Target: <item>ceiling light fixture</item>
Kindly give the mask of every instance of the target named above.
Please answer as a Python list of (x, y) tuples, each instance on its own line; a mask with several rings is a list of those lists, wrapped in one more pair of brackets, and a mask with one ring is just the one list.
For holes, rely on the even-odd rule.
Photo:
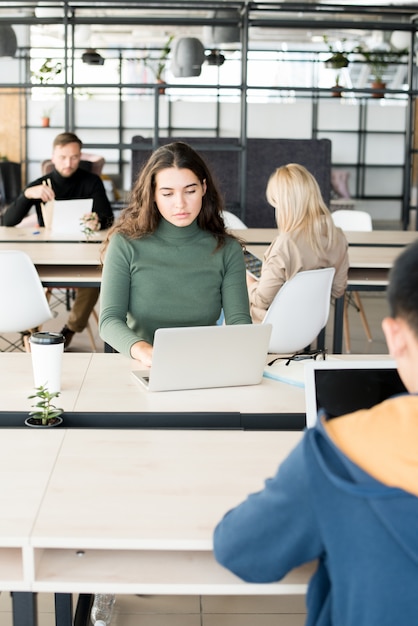
[(83, 63), (85, 63), (89, 65), (104, 65), (104, 58), (94, 49), (88, 49), (83, 53), (82, 58)]
[(209, 66), (217, 66), (219, 67), (224, 64), (225, 60), (225, 56), (217, 49), (212, 49), (208, 55), (206, 55), (206, 60)]
[(182, 37), (176, 40), (175, 39), (172, 49), (172, 58), (170, 66), (170, 69), (174, 77), (187, 77), (200, 76), (202, 64), (205, 60), (204, 46), (199, 39), (192, 37)]
[(16, 35), (13, 29), (10, 25), (0, 25), (0, 57), (14, 57), (17, 50), (17, 40)]
[[(213, 12), (213, 25), (204, 27), (204, 41), (209, 45), (214, 44), (237, 43), (241, 42), (240, 16), (238, 11), (234, 9), (225, 10), (221, 9), (221, 10)], [(224, 24), (217, 22), (217, 19), (222, 21), (222, 18), (228, 19), (232, 19), (237, 23), (233, 24)]]

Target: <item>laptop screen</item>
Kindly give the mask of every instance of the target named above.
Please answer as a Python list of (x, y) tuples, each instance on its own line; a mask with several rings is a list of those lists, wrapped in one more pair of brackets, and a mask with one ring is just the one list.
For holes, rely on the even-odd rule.
[(55, 200), (44, 205), (42, 210), (45, 225), (49, 224), (49, 228), (54, 232), (59, 233), (77, 233), (81, 235), (82, 228), (80, 221), (83, 215), (92, 211), (93, 201), (92, 197), (87, 199), (59, 200)]
[(268, 351), (271, 328), (271, 324), (243, 324), (239, 325), (204, 326), (156, 329), (151, 370), (146, 371), (145, 375), (149, 380), (144, 380), (144, 371), (133, 371), (133, 375), (150, 391), (172, 391), (253, 385), (261, 382)]
[(305, 390), (307, 427), (312, 427), (316, 423), (318, 411), (324, 408), (331, 418), (336, 417), (362, 409), (367, 409), (392, 396), (406, 391), (397, 371), (395, 361), (386, 359), (369, 361), (365, 360), (354, 361), (344, 360), (310, 362), (305, 365)]

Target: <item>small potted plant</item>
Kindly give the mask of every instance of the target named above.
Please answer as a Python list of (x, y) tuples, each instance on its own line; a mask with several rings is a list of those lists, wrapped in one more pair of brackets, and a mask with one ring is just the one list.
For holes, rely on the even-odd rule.
[(384, 75), (387, 68), (390, 64), (399, 62), (404, 55), (408, 54), (408, 49), (400, 50), (395, 50), (391, 49), (385, 50), (381, 49), (369, 50), (359, 45), (354, 51), (362, 55), (369, 67), (372, 80), (371, 88), (378, 90), (371, 96), (377, 98), (383, 98), (384, 96), (383, 90), (386, 88), (386, 83), (384, 80)]
[(63, 64), (59, 61), (53, 62), (52, 58), (47, 58), (40, 67), (39, 69), (33, 70), (31, 74), (34, 83), (42, 84), (46, 84), (51, 82), (58, 75), (63, 71)]
[[(170, 35), (164, 46), (161, 51), (160, 57), (158, 58), (157, 67), (155, 73), (155, 77), (157, 82), (162, 84), (165, 82), (163, 76), (168, 57), (171, 50), (171, 44), (174, 38), (174, 35)], [(159, 89), (159, 93), (164, 93), (164, 88)]]
[(52, 109), (52, 107), (48, 108), (45, 108), (42, 113), (41, 122), (41, 126), (44, 127), (49, 127), (50, 125), (50, 120)]
[(92, 236), (96, 234), (99, 229), (100, 231), (100, 223), (98, 215), (96, 212), (91, 212), (83, 215), (80, 219), (81, 232), (85, 235), (87, 241), (89, 241)]
[[(341, 88), (340, 84), (341, 74), (341, 70), (349, 66), (349, 60), (345, 51), (339, 50), (334, 49), (334, 48), (329, 41), (327, 36), (325, 34), (323, 37), (324, 41), (327, 45), (331, 55), (325, 62), (325, 68), (336, 70), (335, 79), (335, 85), (332, 89), (332, 96), (341, 96)], [(341, 45), (343, 45), (345, 40), (343, 40)]]
[(52, 401), (60, 395), (60, 391), (51, 393), (48, 390), (46, 386), (42, 385), (35, 388), (35, 393), (27, 397), (31, 399), (37, 398), (37, 403), (33, 405), (34, 410), (29, 412), (29, 417), (25, 419), (25, 424), (32, 427), (51, 427), (60, 425), (63, 420), (61, 416), (63, 409), (55, 406)]

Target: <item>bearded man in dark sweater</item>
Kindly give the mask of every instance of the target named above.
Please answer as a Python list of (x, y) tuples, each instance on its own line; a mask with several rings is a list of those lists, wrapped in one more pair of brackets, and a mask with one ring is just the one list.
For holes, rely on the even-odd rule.
[[(111, 226), (113, 222), (113, 213), (102, 181), (100, 177), (80, 167), (82, 142), (74, 133), (65, 132), (58, 135), (53, 142), (53, 148), (52, 161), (54, 168), (52, 172), (30, 183), (9, 207), (3, 217), (3, 225), (8, 226), (15, 226), (24, 219), (34, 205), (39, 225), (44, 227), (41, 204), (49, 201), (93, 198), (92, 212), (97, 214), (101, 230)], [(75, 333), (83, 331), (87, 324), (90, 315), (99, 297), (99, 288), (85, 287), (78, 289), (67, 323), (61, 331), (64, 336), (66, 349), (68, 347)]]

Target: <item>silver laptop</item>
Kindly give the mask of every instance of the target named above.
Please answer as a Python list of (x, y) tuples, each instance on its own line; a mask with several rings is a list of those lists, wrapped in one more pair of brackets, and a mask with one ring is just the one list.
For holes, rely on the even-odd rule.
[(152, 362), (152, 366), (149, 370), (133, 371), (133, 375), (150, 391), (165, 391), (255, 385), (261, 382), (267, 356), (271, 331), (271, 324), (250, 324), (246, 325), (230, 325), (158, 329), (155, 334)]
[(337, 417), (361, 409), (369, 408), (396, 394), (405, 392), (405, 388), (398, 374), (395, 361), (391, 359), (357, 360), (338, 359), (321, 361), (314, 360), (305, 362), (305, 385), (306, 419), (307, 427), (313, 427), (317, 420), (318, 409), (324, 408), (331, 417)]

